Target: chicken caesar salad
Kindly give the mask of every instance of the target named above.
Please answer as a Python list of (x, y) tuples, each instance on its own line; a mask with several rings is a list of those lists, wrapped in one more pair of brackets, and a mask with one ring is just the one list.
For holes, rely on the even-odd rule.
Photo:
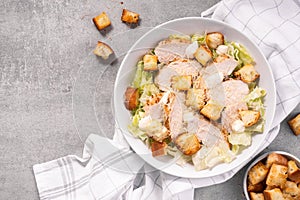
[(224, 35), (218, 31), (209, 33), (188, 35), (170, 35), (167, 39), (160, 41), (156, 47), (148, 52), (137, 64), (134, 78), (131, 85), (125, 90), (125, 106), (132, 114), (131, 124), (128, 125), (128, 130), (136, 137), (142, 140), (151, 150), (153, 156), (171, 155), (179, 158), (177, 163), (181, 165), (188, 163), (194, 164), (196, 170), (201, 170), (213, 167), (220, 163), (231, 162), (241, 150), (244, 147), (251, 145), (252, 135), (258, 132), (263, 132), (264, 122), (264, 108), (263, 101), (266, 91), (258, 86), (259, 74), (255, 68), (255, 62), (245, 47), (237, 42), (225, 40)]

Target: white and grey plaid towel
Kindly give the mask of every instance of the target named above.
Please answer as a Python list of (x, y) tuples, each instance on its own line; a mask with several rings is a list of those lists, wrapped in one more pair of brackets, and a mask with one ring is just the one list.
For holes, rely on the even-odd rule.
[[(152, 168), (131, 151), (120, 132), (116, 131), (113, 141), (96, 135), (90, 135), (86, 141), (82, 158), (71, 155), (45, 163), (34, 165), (33, 168), (40, 199), (53, 199), (57, 200), (68, 199), (151, 199), (193, 199), (194, 188), (202, 187), (224, 182), (230, 178), (246, 164), (245, 162), (237, 168), (225, 174), (210, 178), (196, 179), (181, 178), (168, 175)], [(212, 13), (212, 18), (220, 20), (230, 24), (243, 32), (259, 46), (269, 61), (275, 78), (277, 90), (277, 106), (273, 127), (260, 150), (262, 150), (272, 142), (278, 133), (280, 123), (295, 107), (300, 101), (300, 4), (298, 0), (275, 0), (271, 1), (251, 0), (224, 0), (212, 8), (202, 13), (203, 17)]]

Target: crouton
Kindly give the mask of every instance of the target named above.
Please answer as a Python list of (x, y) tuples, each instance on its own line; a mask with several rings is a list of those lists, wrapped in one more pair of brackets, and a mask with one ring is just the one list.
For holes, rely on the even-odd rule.
[(296, 136), (300, 135), (300, 114), (297, 115), (297, 116), (289, 121), (288, 122), (289, 125), (292, 130)]
[(297, 165), (295, 161), (291, 160), (289, 161), (288, 162), (288, 178), (298, 184), (299, 182), (300, 184), (300, 170)]
[(271, 190), (275, 188), (277, 188), (277, 186), (273, 186), (267, 185), (265, 189), (266, 190)]
[(247, 191), (250, 192), (257, 192), (255, 193), (259, 192), (263, 192), (264, 188), (265, 188), (265, 186), (263, 182), (258, 183), (254, 185), (250, 183), (252, 182), (248, 181)]
[(249, 182), (253, 185), (255, 185), (263, 181), (266, 177), (268, 173), (268, 168), (261, 162), (258, 163), (249, 170), (248, 178)]
[(132, 110), (136, 109), (139, 103), (139, 93), (138, 89), (131, 87), (127, 87), (126, 91), (125, 92), (125, 106), (128, 110), (132, 111)]
[(264, 197), (263, 193), (258, 193), (250, 192), (250, 199), (253, 200), (264, 200)]
[(187, 89), (191, 88), (192, 84), (192, 76), (190, 75), (180, 75), (178, 76), (173, 76), (171, 79), (171, 86), (172, 88), (180, 91), (183, 90), (189, 90)]
[(122, 22), (123, 22), (131, 24), (137, 24), (139, 20), (139, 14), (128, 10), (127, 9), (123, 9), (122, 15), (121, 18)]
[(288, 165), (288, 161), (287, 158), (279, 154), (275, 153), (272, 153), (268, 155), (266, 163), (267, 168), (270, 168), (273, 163), (282, 165), (286, 166)]
[(203, 89), (198, 89), (190, 88), (192, 89), (188, 89), (186, 97), (186, 101), (185, 103), (186, 105), (191, 107), (196, 110), (198, 110), (202, 109), (205, 104), (206, 96), (205, 90)]
[(167, 153), (166, 149), (168, 145), (164, 142), (153, 141), (151, 145), (152, 156), (154, 157), (159, 156), (166, 155), (166, 151)]
[(157, 56), (153, 55), (145, 55), (143, 58), (144, 66), (144, 70), (147, 71), (153, 71), (158, 69), (157, 58)]
[(206, 117), (212, 120), (216, 120), (215, 121), (219, 119), (221, 115), (222, 109), (223, 111), (223, 106), (220, 105), (214, 102), (210, 101), (201, 109), (200, 113), (204, 115)]
[(249, 127), (257, 123), (260, 118), (260, 113), (257, 111), (249, 110), (245, 110), (247, 111), (239, 111), (239, 116), (240, 114), (241, 119), (244, 123), (245, 127)]
[(294, 197), (287, 193), (283, 193), (283, 196), (284, 200), (299, 200), (299, 197), (296, 196)]
[(276, 186), (280, 187), (284, 185), (286, 183), (288, 175), (287, 173), (288, 169), (286, 166), (276, 164), (272, 164), (272, 165), (269, 172), (266, 180), (266, 184), (272, 186)]
[(300, 189), (298, 188), (296, 183), (291, 181), (287, 181), (283, 187), (282, 189), (283, 193), (289, 194), (292, 197), (299, 197), (300, 199)]
[(111, 22), (109, 18), (105, 12), (102, 12), (101, 14), (93, 18), (93, 21), (98, 30), (102, 30), (107, 27), (111, 25)]
[(284, 200), (282, 192), (279, 188), (274, 188), (276, 189), (268, 190), (264, 190), (264, 196), (265, 200)]
[(98, 41), (97, 45), (93, 52), (96, 55), (101, 57), (105, 60), (109, 58), (108, 57), (112, 54), (113, 54), (113, 51), (110, 46), (102, 42)]
[(234, 73), (235, 76), (239, 78), (244, 82), (246, 83), (250, 83), (254, 81), (258, 78), (259, 78), (260, 74), (257, 72), (252, 64), (248, 64), (242, 67), (242, 68), (235, 72)]
[(203, 66), (207, 66), (205, 65), (211, 60), (213, 55), (211, 51), (207, 46), (203, 45), (201, 45), (196, 51), (194, 54), (194, 56), (198, 62), (202, 64)]
[(220, 45), (224, 44), (224, 35), (222, 33), (218, 32), (210, 32), (212, 33), (207, 33), (206, 38), (206, 44), (207, 44), (209, 48), (215, 49)]
[(183, 154), (188, 155), (192, 155), (196, 153), (201, 147), (200, 143), (197, 136), (195, 134), (187, 133), (183, 133), (176, 137), (175, 143), (178, 148)]
[(206, 89), (206, 86), (205, 81), (202, 76), (198, 76), (194, 81), (193, 79), (193, 88), (198, 89)]

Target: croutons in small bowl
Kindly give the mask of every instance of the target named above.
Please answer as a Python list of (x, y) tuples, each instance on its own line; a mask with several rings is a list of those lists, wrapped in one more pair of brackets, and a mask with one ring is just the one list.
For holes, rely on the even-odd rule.
[(245, 174), (243, 182), (244, 193), (247, 200), (268, 200), (287, 199), (296, 200), (300, 199), (300, 159), (289, 153), (282, 151), (272, 151), (264, 154), (258, 157), (248, 168)]

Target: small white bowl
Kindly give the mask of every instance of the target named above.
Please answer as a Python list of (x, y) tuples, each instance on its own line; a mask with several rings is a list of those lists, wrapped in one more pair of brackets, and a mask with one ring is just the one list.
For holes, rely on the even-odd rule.
[(264, 153), (264, 154), (260, 156), (252, 162), (252, 164), (248, 167), (244, 176), (243, 185), (244, 193), (247, 200), (250, 200), (249, 194), (247, 190), (247, 182), (249, 170), (256, 164), (261, 161), (267, 158), (269, 154), (274, 153), (280, 154), (284, 156), (289, 160), (294, 160), (299, 167), (300, 165), (300, 159), (293, 155), (289, 153), (282, 151), (269, 151), (271, 152)]

